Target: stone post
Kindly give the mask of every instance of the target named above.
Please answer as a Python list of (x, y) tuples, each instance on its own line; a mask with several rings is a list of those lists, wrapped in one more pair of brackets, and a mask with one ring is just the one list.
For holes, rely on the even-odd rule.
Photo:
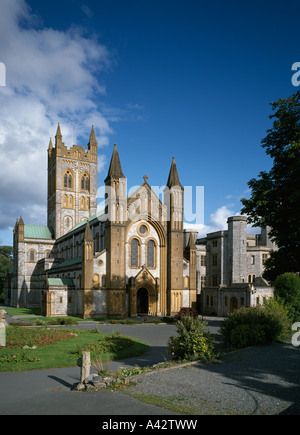
[(82, 357), (77, 361), (77, 365), (81, 368), (80, 382), (80, 386), (81, 384), (83, 386), (85, 379), (90, 376), (90, 371), (91, 363), (90, 352), (84, 351), (82, 353)]
[(5, 310), (0, 310), (0, 346), (6, 346), (6, 328), (7, 324), (6, 319), (6, 314), (7, 314)]

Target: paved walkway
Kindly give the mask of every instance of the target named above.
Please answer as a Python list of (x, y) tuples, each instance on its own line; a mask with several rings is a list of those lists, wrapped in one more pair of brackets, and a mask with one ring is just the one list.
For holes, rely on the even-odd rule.
[[(169, 415), (175, 415), (175, 413), (156, 406), (147, 404), (121, 393), (104, 390), (96, 392), (90, 392), (86, 393), (71, 391), (71, 387), (80, 380), (80, 371), (79, 367), (22, 372), (0, 373), (0, 415)], [(140, 339), (148, 343), (150, 347), (144, 355), (136, 358), (129, 358), (123, 361), (111, 362), (109, 367), (110, 371), (115, 371), (120, 367), (128, 367), (152, 365), (169, 358), (166, 353), (168, 338), (176, 333), (176, 327), (172, 325), (154, 324), (142, 324), (140, 325), (96, 325), (102, 332), (120, 331), (121, 334)], [(96, 328), (95, 323), (81, 322), (80, 327), (84, 329)]]
[[(207, 413), (211, 414), (228, 413), (273, 414), (300, 414), (300, 380), (299, 365), (300, 349), (288, 344), (277, 344), (279, 345), (251, 348), (229, 354), (222, 361), (215, 364), (199, 364), (186, 368), (178, 368), (143, 376), (137, 385), (128, 390), (131, 396), (118, 392), (103, 391), (84, 393), (70, 391), (71, 386), (79, 381), (80, 372), (79, 368), (72, 368), (10, 373), (0, 373), (0, 415), (132, 415), (174, 415), (175, 412), (145, 403), (132, 397), (137, 394), (159, 396), (170, 402), (182, 404), (194, 414)], [(169, 337), (177, 332), (174, 325), (98, 325), (101, 332), (110, 332), (118, 330), (122, 334), (145, 340), (150, 346), (149, 350), (140, 357), (112, 363), (110, 369), (115, 370), (120, 366), (127, 367), (151, 365), (168, 358), (166, 351)], [(218, 330), (218, 319), (209, 319), (210, 330), (215, 334)], [(83, 328), (93, 327), (84, 322)]]

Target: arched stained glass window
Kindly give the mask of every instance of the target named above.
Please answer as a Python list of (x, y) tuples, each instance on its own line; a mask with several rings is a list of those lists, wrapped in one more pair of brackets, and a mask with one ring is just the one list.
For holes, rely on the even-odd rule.
[(72, 176), (70, 172), (71, 171), (67, 171), (64, 176), (64, 188), (72, 188)]
[(138, 262), (139, 248), (139, 244), (137, 239), (133, 239), (131, 242), (131, 261), (130, 263), (131, 267), (138, 267)]
[(149, 267), (154, 268), (155, 266), (154, 262), (154, 258), (155, 244), (153, 240), (150, 240), (147, 245), (147, 267)]
[(90, 185), (89, 181), (89, 177), (85, 174), (84, 174), (81, 179), (81, 190), (89, 190)]

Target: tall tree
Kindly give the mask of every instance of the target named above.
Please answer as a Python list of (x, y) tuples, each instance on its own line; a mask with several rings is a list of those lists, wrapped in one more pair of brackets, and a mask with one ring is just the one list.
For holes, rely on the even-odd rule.
[(267, 131), (267, 135), (262, 141), (262, 146), (273, 160), (273, 166), (269, 172), (264, 171), (260, 173), (258, 178), (250, 180), (248, 184), (252, 191), (250, 199), (242, 199), (242, 213), (248, 215), (248, 221), (255, 226), (268, 226), (272, 228), (270, 235), (278, 247), (278, 251), (273, 252), (266, 264), (265, 277), (273, 282), (278, 275), (287, 272), (300, 272), (300, 266), (300, 90), (286, 99), (281, 99), (271, 104), (274, 113), (269, 118), (274, 120), (272, 128)]
[(6, 274), (8, 270), (13, 268), (13, 262), (12, 258), (13, 248), (9, 246), (0, 246), (0, 295), (4, 290)]

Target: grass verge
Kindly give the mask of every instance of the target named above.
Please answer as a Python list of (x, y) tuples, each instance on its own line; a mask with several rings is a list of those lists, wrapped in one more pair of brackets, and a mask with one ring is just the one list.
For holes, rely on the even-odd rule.
[(164, 397), (156, 395), (150, 395), (138, 393), (131, 393), (129, 389), (126, 389), (122, 392), (143, 402), (163, 408), (180, 414), (189, 415), (248, 415), (243, 413), (239, 413), (235, 411), (227, 410), (222, 409), (218, 407), (219, 403), (213, 404), (206, 401), (200, 401), (195, 398), (191, 397), (186, 397), (182, 395), (174, 396), (170, 396)]
[[(62, 331), (46, 328), (41, 328), (37, 329), (33, 328), (8, 327), (7, 332), (6, 347), (0, 347), (0, 372), (32, 370), (68, 367), (76, 366), (77, 360), (81, 355), (82, 349), (91, 350), (91, 356), (93, 360), (93, 349), (88, 349), (98, 345), (97, 355), (101, 354), (101, 358), (103, 362), (116, 360), (141, 355), (148, 349), (148, 345), (142, 341), (118, 335), (105, 334), (97, 331), (92, 331), (70, 330), (65, 329)], [(57, 341), (55, 335), (59, 333), (67, 338), (62, 338)], [(48, 334), (51, 330), (51, 336)]]

